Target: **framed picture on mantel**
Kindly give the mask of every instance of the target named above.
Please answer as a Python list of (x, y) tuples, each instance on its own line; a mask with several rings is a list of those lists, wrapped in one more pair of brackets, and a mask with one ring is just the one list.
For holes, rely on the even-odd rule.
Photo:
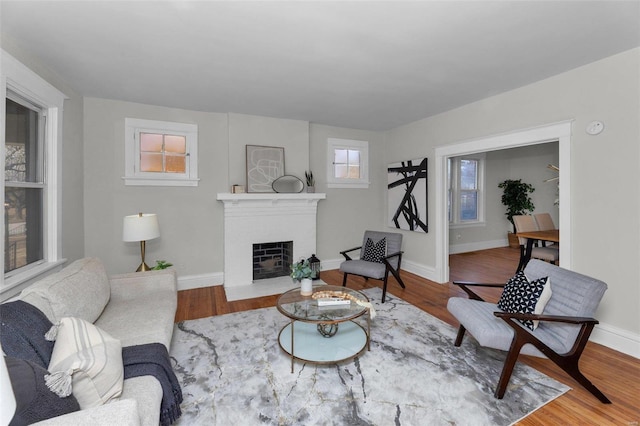
[(272, 186), (272, 182), (276, 179), (284, 175), (284, 147), (278, 147), (251, 145), (246, 145), (246, 150), (247, 192), (251, 193), (262, 192), (274, 192)]

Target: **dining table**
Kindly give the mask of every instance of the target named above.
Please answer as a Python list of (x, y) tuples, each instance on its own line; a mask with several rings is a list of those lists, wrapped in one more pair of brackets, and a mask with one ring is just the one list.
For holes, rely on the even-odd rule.
[(552, 242), (559, 243), (560, 239), (559, 229), (552, 229), (554, 230), (532, 231), (519, 232), (515, 235), (520, 238), (525, 238), (527, 241), (524, 251), (522, 251), (518, 267), (516, 272), (519, 272), (525, 268), (531, 257), (532, 250), (536, 242), (539, 241)]

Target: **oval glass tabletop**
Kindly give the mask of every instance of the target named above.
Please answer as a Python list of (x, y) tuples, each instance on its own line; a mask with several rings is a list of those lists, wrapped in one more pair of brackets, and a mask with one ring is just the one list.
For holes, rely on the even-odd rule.
[[(282, 294), (277, 301), (277, 309), (284, 315), (294, 320), (309, 322), (320, 322), (324, 323), (337, 322), (341, 322), (356, 318), (364, 314), (368, 309), (351, 300), (349, 304), (324, 306), (319, 306), (318, 301), (311, 296), (302, 296), (298, 287)], [(340, 286), (320, 285), (313, 285), (313, 293), (328, 291), (345, 294), (352, 298), (368, 302), (368, 297), (359, 291)]]

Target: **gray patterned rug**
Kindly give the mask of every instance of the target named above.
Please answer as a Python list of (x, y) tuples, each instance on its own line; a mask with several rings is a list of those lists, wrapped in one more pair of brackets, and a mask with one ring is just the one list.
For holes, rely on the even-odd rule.
[(480, 348), (469, 335), (459, 349), (453, 346), (456, 329), (400, 299), (388, 294), (386, 304), (380, 304), (381, 290), (376, 288), (364, 291), (373, 301), (378, 314), (371, 326), (372, 341), (371, 350), (352, 361), (338, 365), (318, 366), (297, 362), (292, 375), (290, 359), (278, 345), (278, 332), (289, 321), (273, 307), (176, 323), (170, 354), (184, 393), (183, 415), (177, 424), (184, 425), (510, 425), (569, 390), (566, 386), (521, 363), (517, 364), (504, 400), (496, 400), (493, 394), (504, 361), (504, 353)]

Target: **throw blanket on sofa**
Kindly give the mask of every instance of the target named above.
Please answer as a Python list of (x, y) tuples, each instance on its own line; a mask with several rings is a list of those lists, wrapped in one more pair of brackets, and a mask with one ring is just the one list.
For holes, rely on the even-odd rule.
[(182, 401), (182, 393), (180, 385), (174, 372), (171, 365), (168, 352), (165, 346), (159, 343), (146, 344), (126, 347), (124, 347), (122, 351), (125, 379), (147, 375), (152, 375), (160, 382), (163, 392), (160, 417), (160, 425), (165, 426), (169, 426), (182, 415), (180, 405)]
[(45, 369), (48, 368), (54, 346), (54, 342), (46, 340), (44, 336), (52, 325), (44, 313), (34, 306), (21, 300), (0, 304), (0, 336), (2, 348), (6, 355), (16, 358), (23, 359), (33, 362)]

